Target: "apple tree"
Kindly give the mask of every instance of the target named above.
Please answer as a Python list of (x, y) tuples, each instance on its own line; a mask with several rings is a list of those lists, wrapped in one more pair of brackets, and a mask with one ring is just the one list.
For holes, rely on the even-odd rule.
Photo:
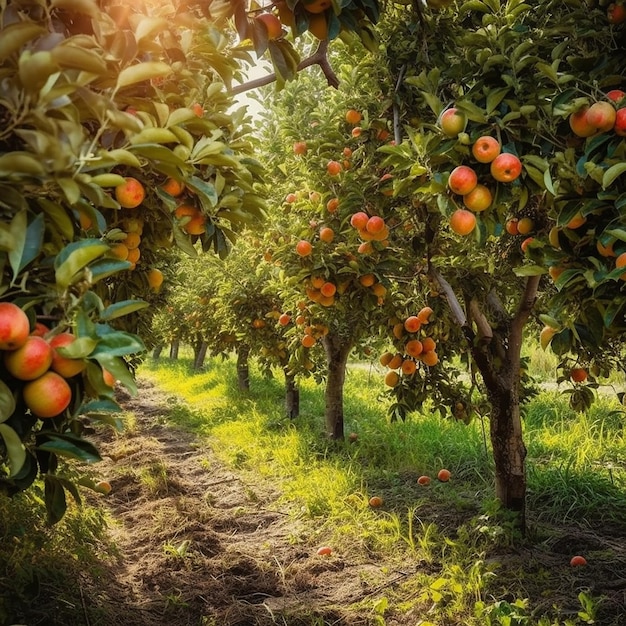
[[(624, 139), (618, 122), (624, 96), (611, 91), (622, 85), (626, 62), (622, 25), (611, 24), (606, 7), (575, 0), (567, 3), (547, 1), (531, 5), (517, 1), (471, 0), (434, 8), (415, 6), (413, 11), (389, 9), (381, 29), (387, 65), (395, 78), (394, 113), (403, 127), (401, 144), (380, 149), (396, 183), (395, 194), (411, 197), (410, 216), (417, 229), (410, 247), (417, 259), (415, 283), (428, 298), (439, 319), (438, 328), (451, 353), (458, 352), (482, 378), (482, 389), (488, 400), (497, 496), (506, 508), (518, 511), (523, 525), (526, 489), (525, 455), (520, 408), (521, 349), (529, 319), (543, 315), (552, 330), (543, 334), (544, 344), (551, 342), (568, 377), (573, 367), (584, 369), (599, 355), (605, 363), (619, 354), (624, 323), (623, 283), (613, 257), (626, 247), (621, 209), (624, 181)], [(574, 380), (572, 397), (576, 406), (587, 406), (591, 392), (580, 374)], [(407, 410), (413, 408), (411, 386), (421, 389), (422, 381), (414, 377), (397, 387)]]
[(196, 247), (225, 255), (239, 228), (263, 217), (264, 203), (259, 193), (260, 167), (254, 156), (242, 113), (229, 113), (232, 100), (226, 89), (239, 69), (230, 39), (215, 24), (172, 3), (107, 3), (103, 7), (91, 0), (53, 0), (49, 2), (13, 2), (0, 13), (0, 60), (4, 81), (0, 98), (0, 179), (3, 333), (0, 385), (0, 455), (2, 491), (10, 495), (30, 486), (38, 475), (43, 478), (49, 521), (58, 521), (66, 508), (66, 490), (79, 501), (78, 489), (64, 474), (62, 459), (98, 460), (98, 451), (82, 436), (87, 419), (119, 426), (112, 383), (117, 380), (134, 392), (133, 366), (146, 347), (141, 337), (149, 326), (148, 306), (162, 278), (157, 266), (161, 250), (175, 246), (191, 252)]

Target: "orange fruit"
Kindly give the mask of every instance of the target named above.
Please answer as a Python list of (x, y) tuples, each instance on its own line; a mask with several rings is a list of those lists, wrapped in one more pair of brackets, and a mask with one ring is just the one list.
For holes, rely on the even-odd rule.
[(416, 332), (420, 329), (421, 325), (420, 319), (416, 316), (409, 316), (404, 323), (404, 327), (407, 332), (412, 333)]
[(401, 365), (403, 361), (403, 358), (401, 354), (397, 353), (388, 361), (387, 366), (388, 368), (393, 370), (397, 369), (402, 366)]
[(29, 337), (30, 329), (30, 323), (27, 315), (20, 307), (10, 302), (0, 302), (0, 349), (5, 350), (14, 350), (24, 345)]
[(359, 282), (362, 286), (366, 287), (370, 287), (375, 284), (376, 280), (376, 277), (372, 274), (364, 274), (359, 277)]
[(463, 236), (467, 235), (473, 231), (476, 225), (476, 218), (474, 214), (468, 210), (464, 209), (457, 209), (450, 218), (450, 228), (456, 233)]
[(531, 233), (534, 228), (534, 222), (531, 218), (527, 217), (522, 217), (524, 218), (519, 219), (517, 223), (517, 228), (518, 234), (525, 235)]
[(409, 376), (413, 374), (417, 370), (417, 365), (414, 360), (409, 359), (402, 361), (401, 370), (404, 375)]
[(303, 337), (301, 341), (302, 345), (306, 348), (310, 348), (314, 346), (316, 342), (316, 340), (312, 335), (308, 335), (308, 334)]
[(438, 356), (434, 350), (432, 351), (423, 352), (420, 356), (423, 363), (428, 366), (433, 366), (437, 364), (439, 360)]
[(352, 137), (357, 138), (362, 134), (362, 128), (360, 127), (354, 127), (351, 132)]
[(416, 357), (420, 355), (423, 351), (423, 345), (421, 341), (415, 339), (407, 342), (405, 346), (405, 353), (411, 356)]
[(333, 160), (330, 160), (327, 164), (327, 171), (329, 175), (333, 176), (337, 176), (342, 170), (342, 164), (337, 161)]
[(339, 206), (339, 199), (335, 197), (328, 200), (328, 201), (326, 205), (327, 210), (331, 213), (335, 213), (337, 210)]
[(272, 40), (282, 37), (282, 25), (278, 17), (272, 13), (264, 13), (257, 15), (255, 19), (259, 22), (263, 23), (266, 27), (268, 39)]
[(128, 255), (126, 260), (133, 264), (137, 263), (141, 255), (140, 250), (139, 248), (135, 248), (133, 249), (128, 251)]
[(374, 253), (374, 249), (371, 243), (372, 242), (364, 242), (359, 245), (359, 246), (357, 250), (360, 254), (364, 254), (366, 255)]
[(362, 114), (358, 111), (354, 109), (349, 109), (346, 113), (345, 118), (347, 123), (354, 125), (358, 124), (362, 119)]
[(324, 227), (320, 229), (320, 231), (319, 236), (320, 240), (326, 243), (330, 243), (333, 241), (334, 237), (334, 232), (332, 228), (328, 227)]
[(445, 482), (449, 481), (451, 476), (451, 472), (449, 470), (445, 469), (441, 469), (438, 473), (437, 477), (441, 482)]
[(125, 177), (125, 182), (115, 188), (115, 197), (119, 204), (124, 208), (135, 208), (141, 204), (145, 197), (145, 189), (142, 183), (133, 177)]
[(506, 221), (505, 228), (508, 234), (515, 235), (519, 234), (518, 228), (518, 224), (519, 220), (516, 218), (512, 218)]
[(180, 219), (190, 218), (185, 224), (181, 226), (182, 230), (191, 235), (198, 235), (203, 234), (206, 230), (206, 218), (196, 206), (185, 204), (181, 204), (175, 209), (174, 216)]
[(157, 268), (152, 268), (147, 272), (147, 277), (148, 283), (151, 289), (156, 292), (160, 289), (164, 279), (163, 273)]
[(390, 387), (394, 387), (398, 384), (399, 380), (399, 376), (397, 372), (393, 370), (390, 370), (386, 375), (384, 381), (386, 385)]
[(325, 282), (320, 289), (321, 292), (324, 296), (329, 297), (333, 296), (336, 292), (336, 287), (333, 283), (329, 282)]
[(141, 240), (141, 236), (136, 232), (129, 232), (126, 237), (122, 242), (129, 250), (135, 249), (140, 246)]
[(120, 242), (121, 243), (116, 243), (111, 245), (111, 251), (113, 255), (117, 258), (121, 260), (127, 260), (129, 252), (128, 248), (125, 244)]
[(312, 246), (310, 242), (306, 240), (300, 240), (296, 245), (296, 250), (297, 254), (303, 257), (310, 255), (312, 251)]
[(417, 483), (420, 485), (425, 486), (429, 485), (431, 481), (430, 477), (426, 475), (423, 475), (418, 478)]
[(330, 556), (332, 553), (332, 548), (328, 546), (324, 546), (322, 547), (321, 547), (317, 550), (317, 554), (321, 556)]
[(308, 23), (308, 29), (310, 33), (320, 40), (324, 40), (328, 38), (328, 24), (326, 14), (321, 12), (309, 16)]
[(587, 561), (584, 556), (578, 555), (577, 555), (572, 557), (570, 561), (570, 565), (573, 567), (583, 566), (587, 565)]
[(369, 505), (373, 508), (377, 508), (381, 507), (383, 503), (383, 499), (381, 497), (377, 496), (372, 496), (369, 500)]
[(423, 324), (427, 324), (431, 315), (432, 315), (433, 311), (432, 307), (426, 306), (425, 306), (418, 312), (417, 317), (420, 321)]
[(368, 213), (362, 211), (355, 213), (351, 216), (350, 222), (351, 226), (360, 230), (364, 230), (369, 219)]
[(404, 333), (404, 325), (401, 321), (393, 326), (392, 333), (396, 339), (400, 339), (403, 337)]
[(436, 342), (430, 337), (426, 337), (422, 339), (423, 352), (429, 352), (435, 350), (436, 346)]
[(382, 366), (387, 366), (393, 357), (393, 353), (389, 352), (385, 352), (380, 356), (379, 361)]
[(185, 188), (185, 184), (173, 178), (168, 178), (165, 182), (161, 187), (161, 189), (170, 195), (174, 197), (181, 195)]
[(371, 234), (376, 234), (381, 232), (385, 228), (385, 224), (384, 219), (378, 216), (371, 216), (366, 224), (365, 229)]
[(377, 296), (382, 298), (386, 295), (387, 291), (387, 288), (381, 283), (377, 283), (373, 285), (372, 284), (371, 290), (372, 288), (372, 293)]
[(585, 368), (575, 367), (570, 370), (570, 377), (572, 381), (577, 382), (583, 382), (587, 380), (588, 374)]

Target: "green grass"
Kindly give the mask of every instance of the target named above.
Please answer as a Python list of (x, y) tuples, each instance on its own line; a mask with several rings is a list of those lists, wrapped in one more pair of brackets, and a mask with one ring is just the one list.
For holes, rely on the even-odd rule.
[[(524, 406), (524, 426), (527, 449), (529, 537), (519, 538), (512, 517), (500, 509), (494, 497), (493, 464), (485, 433), (489, 425), (476, 420), (469, 425), (437, 417), (428, 407), (405, 422), (390, 423), (386, 415), (387, 400), (378, 368), (349, 367), (345, 388), (345, 431), (357, 434), (357, 441), (329, 442), (324, 435), (324, 390), (311, 379), (301, 383), (300, 416), (292, 421), (284, 416), (283, 376), (268, 379), (252, 366), (250, 394), (243, 393), (236, 387), (236, 369), (233, 360), (210, 359), (201, 371), (193, 372), (190, 359), (146, 361), (138, 373), (154, 382), (167, 396), (168, 421), (208, 439), (212, 452), (235, 471), (248, 473), (253, 481), (268, 480), (280, 490), (282, 505), (295, 521), (289, 541), (311, 547), (326, 544), (358, 561), (378, 564), (383, 570), (402, 572), (396, 583), (348, 608), (356, 614), (368, 616), (368, 624), (382, 625), (413, 616), (413, 623), (425, 626), (570, 626), (588, 623), (599, 613), (596, 625), (617, 626), (623, 616), (611, 621), (611, 611), (602, 616), (603, 600), (576, 586), (559, 562), (568, 563), (568, 555), (550, 553), (544, 562), (540, 556), (561, 537), (618, 528), (623, 537), (626, 516), (624, 416), (619, 403), (602, 394), (587, 415), (569, 410), (567, 398), (554, 391), (544, 391)], [(28, 603), (32, 589), (44, 588), (61, 593), (76, 572), (76, 563), (96, 573), (100, 563), (114, 555), (114, 547), (101, 541), (107, 519), (97, 508), (70, 506), (69, 514), (55, 529), (45, 527), (37, 489), (10, 500), (0, 497), (1, 536), (0, 560), (13, 565), (0, 585), (0, 617), (0, 624), (15, 602)], [(167, 489), (168, 476), (158, 463), (137, 472), (137, 480), (155, 496)], [(602, 571), (612, 571), (615, 554), (595, 548), (594, 558), (602, 562)], [(439, 483), (434, 477), (442, 466), (453, 472), (450, 483)], [(426, 473), (434, 479), (429, 487), (419, 487), (416, 479)], [(374, 510), (368, 503), (372, 495), (383, 497), (383, 507)], [(320, 618), (313, 615), (292, 622), (313, 626)], [(68, 623), (81, 623), (79, 618), (68, 612)]]
[[(236, 390), (234, 362), (210, 361), (201, 373), (191, 373), (189, 360), (148, 362), (141, 371), (161, 388), (181, 399), (171, 412), (173, 421), (211, 437), (222, 460), (241, 471), (249, 471), (280, 483), (284, 501), (294, 517), (312, 522), (293, 540), (315, 544), (327, 543), (388, 562), (407, 560), (432, 564), (433, 571), (417, 569), (378, 605), (371, 603), (372, 613), (381, 625), (392, 612), (409, 612), (428, 604), (433, 624), (507, 624), (553, 626), (588, 623), (598, 600), (591, 597), (569, 599), (578, 605), (579, 616), (560, 619), (558, 606), (531, 618), (532, 606), (526, 598), (528, 586), (542, 588), (541, 574), (525, 572), (522, 566), (503, 577), (497, 575), (501, 564), (492, 555), (519, 542), (511, 519), (495, 504), (491, 455), (480, 420), (467, 426), (452, 420), (442, 420), (429, 411), (399, 423), (388, 423), (381, 376), (364, 368), (348, 368), (345, 389), (345, 431), (358, 434), (358, 442), (328, 442), (324, 436), (324, 391), (310, 379), (301, 383), (301, 416), (292, 422), (284, 418), (282, 378), (266, 380), (253, 368), (249, 396)], [(626, 494), (622, 486), (626, 454), (620, 406), (602, 395), (587, 416), (569, 410), (566, 398), (554, 392), (543, 392), (525, 407), (530, 526), (568, 524), (590, 528), (597, 524), (619, 524), (626, 516)], [(415, 479), (423, 473), (434, 477), (440, 467), (447, 467), (454, 477), (449, 485), (434, 480), (428, 488), (418, 486)], [(372, 510), (367, 503), (372, 494), (384, 498), (383, 510)]]

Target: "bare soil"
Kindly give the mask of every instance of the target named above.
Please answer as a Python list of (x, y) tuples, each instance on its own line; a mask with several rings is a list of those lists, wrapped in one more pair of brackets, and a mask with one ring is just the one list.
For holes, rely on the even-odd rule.
[(317, 547), (290, 542), (290, 537), (301, 536), (303, 530), (284, 504), (277, 503), (280, 493), (257, 476), (234, 473), (215, 459), (208, 442), (164, 422), (167, 414), (166, 397), (148, 382), (139, 380), (140, 393), (135, 397), (122, 396), (122, 407), (136, 416), (136, 430), (129, 436), (109, 434), (97, 442), (104, 461), (98, 464), (99, 474), (111, 476), (112, 491), (103, 501), (116, 523), (110, 528), (121, 555), (103, 574), (98, 594), (89, 593), (90, 601), (99, 604), (106, 626), (184, 626), (191, 625), (240, 626), (336, 624), (347, 625), (368, 624), (369, 609), (360, 617), (341, 609), (368, 596), (403, 575), (373, 563), (352, 562), (347, 558), (317, 556)]

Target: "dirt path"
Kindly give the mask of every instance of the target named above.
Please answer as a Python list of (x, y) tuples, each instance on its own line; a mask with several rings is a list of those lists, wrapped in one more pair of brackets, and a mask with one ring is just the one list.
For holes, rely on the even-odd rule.
[(137, 418), (135, 431), (122, 436), (109, 433), (98, 442), (104, 460), (97, 470), (109, 478), (114, 490), (104, 501), (116, 523), (111, 530), (120, 551), (119, 559), (103, 575), (110, 580), (102, 586), (97, 602), (106, 614), (105, 626), (207, 625), (228, 626), (339, 624), (369, 624), (366, 608), (361, 618), (348, 618), (340, 608), (364, 598), (399, 576), (397, 572), (385, 572), (372, 563), (352, 563), (338, 555), (318, 557), (315, 547), (293, 539), (306, 537), (306, 532), (277, 499), (280, 494), (255, 477), (233, 473), (214, 458), (208, 443), (166, 423), (166, 398), (148, 382), (139, 380), (140, 392), (136, 398), (122, 397), (123, 407)]

